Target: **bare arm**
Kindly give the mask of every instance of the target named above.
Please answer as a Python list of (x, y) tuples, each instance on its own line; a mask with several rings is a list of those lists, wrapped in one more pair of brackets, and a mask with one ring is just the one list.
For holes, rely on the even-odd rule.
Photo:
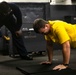
[(51, 41), (46, 41), (47, 45), (47, 51), (48, 57), (48, 61), (52, 63), (53, 53), (53, 42)]
[(52, 63), (53, 53), (53, 46), (52, 48), (53, 42), (51, 41), (46, 41), (47, 52), (48, 56), (48, 61), (41, 62), (41, 64), (51, 64)]
[(63, 65), (65, 64), (69, 64), (70, 58), (70, 45), (69, 41), (66, 41), (66, 42), (62, 44), (63, 50), (62, 48), (63, 58), (63, 64), (58, 65), (53, 68), (53, 70), (55, 70), (59, 69), (60, 70), (65, 69), (69, 66)]
[(63, 57), (63, 64), (69, 64), (70, 56), (70, 45), (69, 41), (66, 41), (66, 42), (62, 44), (63, 50), (62, 49)]

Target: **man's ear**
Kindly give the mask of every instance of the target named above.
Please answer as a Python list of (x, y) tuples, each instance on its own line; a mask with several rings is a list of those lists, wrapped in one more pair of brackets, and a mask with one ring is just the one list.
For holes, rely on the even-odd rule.
[(45, 24), (45, 29), (48, 29), (48, 24)]
[(46, 25), (45, 28), (46, 29), (48, 29)]

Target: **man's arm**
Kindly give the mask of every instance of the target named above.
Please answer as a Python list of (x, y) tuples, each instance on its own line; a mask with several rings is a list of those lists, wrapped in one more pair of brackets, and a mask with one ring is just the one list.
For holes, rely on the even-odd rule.
[(17, 25), (16, 26), (16, 30), (20, 30), (20, 29), (22, 25), (22, 14), (20, 8), (15, 4), (13, 3), (11, 3), (9, 4), (11, 8), (13, 11), (13, 16), (16, 20)]
[(47, 51), (48, 57), (48, 61), (52, 63), (53, 53), (53, 42), (51, 41), (46, 41), (47, 45)]
[(53, 49), (52, 45), (53, 47), (53, 42), (51, 41), (46, 41), (47, 52), (48, 56), (48, 61), (41, 62), (41, 64), (52, 64), (53, 53)]
[(63, 50), (62, 48), (63, 58), (63, 63), (54, 67), (53, 70), (60, 70), (65, 69), (69, 66), (66, 64), (69, 64), (70, 56), (70, 45), (69, 41), (67, 41), (62, 44)]
[(63, 50), (62, 49), (63, 57), (63, 64), (69, 64), (70, 56), (70, 45), (69, 41), (66, 41), (66, 42), (62, 44)]

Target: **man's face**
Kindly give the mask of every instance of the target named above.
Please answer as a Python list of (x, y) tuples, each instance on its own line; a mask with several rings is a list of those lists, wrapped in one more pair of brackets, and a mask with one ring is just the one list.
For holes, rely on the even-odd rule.
[(49, 24), (45, 24), (45, 27), (41, 28), (40, 28), (39, 32), (41, 33), (39, 34), (43, 34), (46, 35), (50, 33), (50, 28)]

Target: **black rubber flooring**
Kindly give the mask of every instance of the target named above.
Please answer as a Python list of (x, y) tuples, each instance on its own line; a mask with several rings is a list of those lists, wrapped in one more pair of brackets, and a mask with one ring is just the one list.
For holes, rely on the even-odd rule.
[(44, 66), (46, 65), (33, 65), (35, 66), (25, 67), (16, 67), (16, 69), (23, 73), (25, 75), (76, 75), (76, 70), (69, 68), (59, 71), (55, 71), (50, 68), (52, 67), (48, 65)]
[(69, 64), (70, 68), (65, 70), (59, 71), (52, 71), (52, 68), (57, 65), (61, 63), (62, 63), (63, 57), (62, 59), (62, 54), (61, 50), (57, 50), (55, 51), (54, 52), (53, 63), (52, 67), (51, 65), (40, 65), (39, 63), (43, 61), (46, 61), (47, 59), (47, 55), (43, 56), (44, 55), (36, 55), (38, 56), (35, 55), (33, 60), (29, 61), (25, 60), (21, 60), (20, 58), (12, 58), (8, 56), (4, 56), (0, 55), (0, 75), (76, 75), (76, 50), (72, 50), (71, 53), (70, 66)]
[[(59, 71), (55, 71), (51, 69), (58, 64), (61, 63), (61, 60), (62, 60), (62, 55), (61, 55), (62, 54), (61, 51), (56, 51), (55, 54), (56, 57), (54, 57), (53, 61), (56, 61), (52, 65), (39, 65), (39, 64), (36, 64), (36, 65), (31, 65), (26, 67), (20, 67), (18, 66), (15, 68), (20, 71), (20, 72), (23, 73), (24, 75), (76, 75), (76, 64), (75, 64), (75, 55), (74, 55), (75, 53), (74, 52), (71, 52), (71, 62), (70, 62), (70, 65), (69, 68)], [(57, 59), (56, 57), (58, 57)], [(58, 55), (58, 54), (60, 54)], [(58, 53), (59, 52), (59, 53)], [(73, 61), (72, 61), (73, 60)], [(74, 67), (73, 67), (74, 66)]]

